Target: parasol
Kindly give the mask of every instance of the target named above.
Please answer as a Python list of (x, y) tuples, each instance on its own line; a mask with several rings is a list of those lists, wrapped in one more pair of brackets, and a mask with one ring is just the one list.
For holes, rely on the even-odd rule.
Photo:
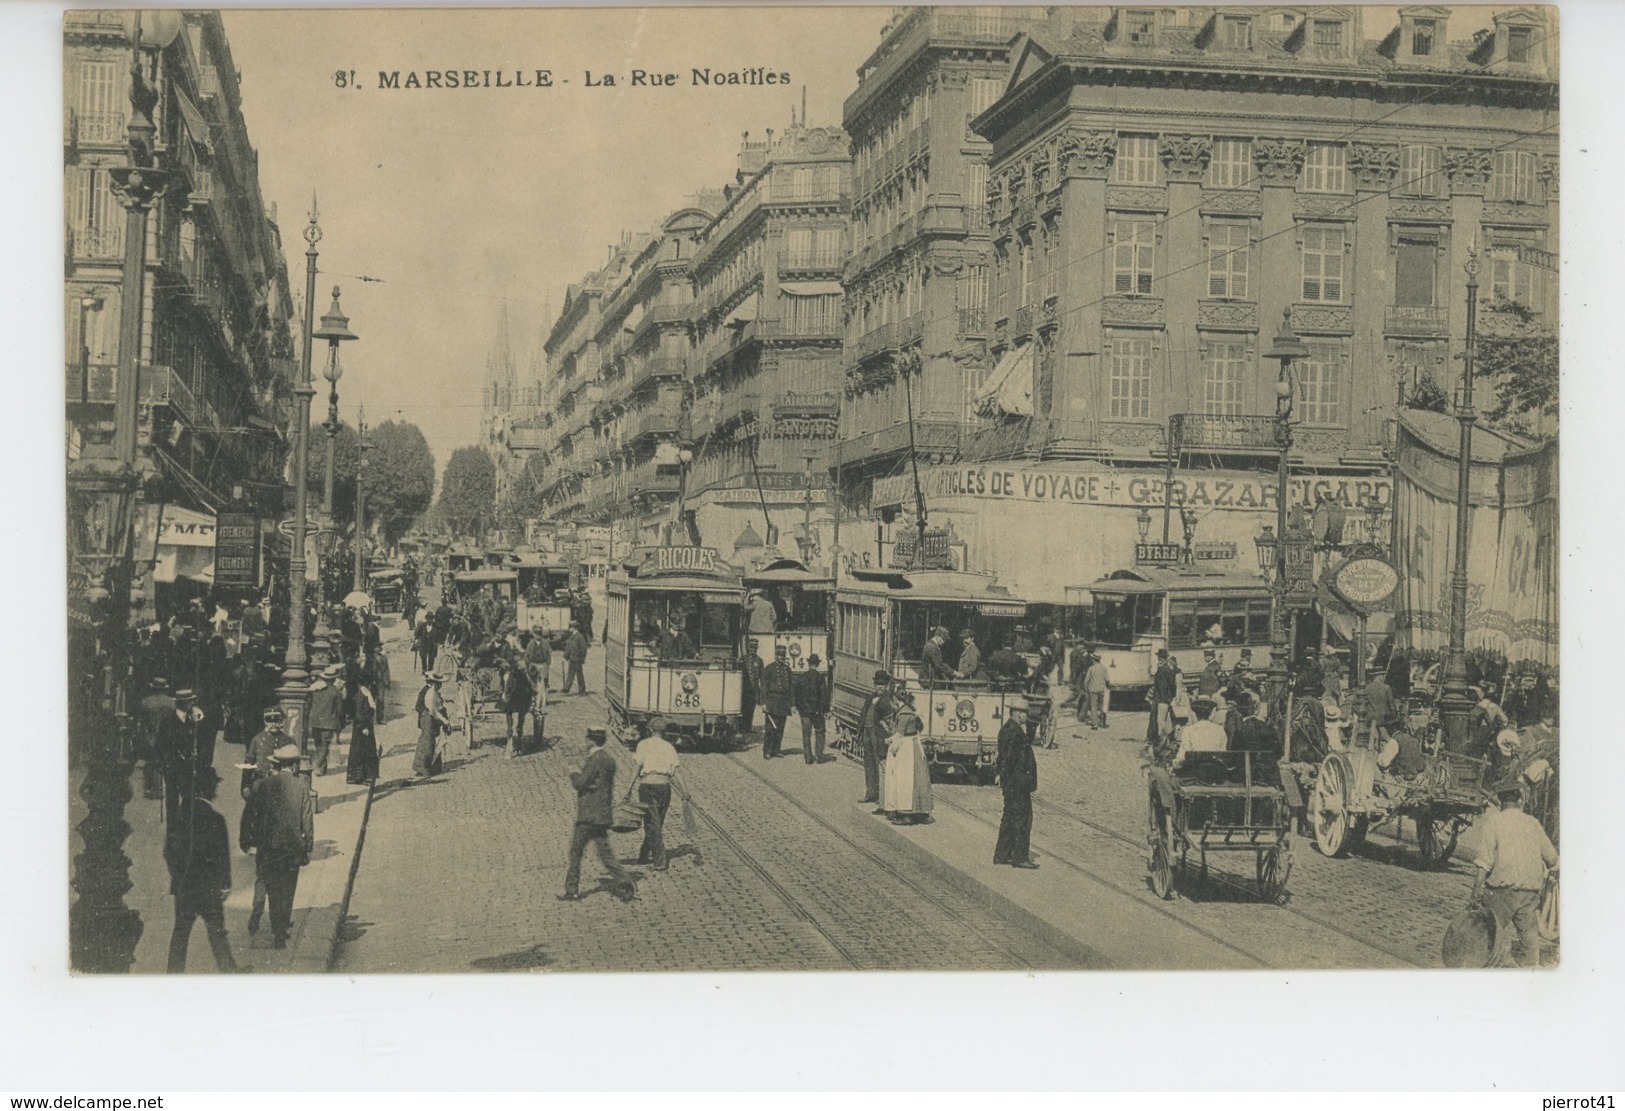
[(344, 596), (343, 603), (348, 608), (366, 608), (372, 606), (372, 599), (366, 592), (359, 590), (354, 590)]

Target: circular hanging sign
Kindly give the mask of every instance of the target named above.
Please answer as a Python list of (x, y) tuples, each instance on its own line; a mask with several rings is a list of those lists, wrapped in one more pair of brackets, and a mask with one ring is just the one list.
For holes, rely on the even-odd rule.
[(1354, 558), (1336, 571), (1333, 581), (1334, 588), (1346, 601), (1367, 609), (1378, 607), (1393, 595), (1398, 588), (1400, 579), (1398, 570), (1386, 560), (1373, 557)]

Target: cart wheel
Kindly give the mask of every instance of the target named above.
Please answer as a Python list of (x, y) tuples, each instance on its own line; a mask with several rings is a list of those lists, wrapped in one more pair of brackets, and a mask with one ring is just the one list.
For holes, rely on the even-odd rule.
[(1310, 802), (1310, 815), (1317, 846), (1322, 854), (1329, 857), (1343, 856), (1350, 848), (1353, 819), (1349, 813), (1349, 794), (1352, 782), (1351, 769), (1346, 759), (1338, 753), (1327, 757), (1321, 766)]
[(1154, 827), (1151, 833), (1149, 869), (1149, 881), (1152, 892), (1160, 899), (1171, 899), (1175, 892), (1173, 864), (1173, 836), (1170, 817), (1165, 810), (1154, 810), (1155, 814), (1160, 814), (1160, 827)]
[(1041, 722), (1039, 729), (1039, 739), (1042, 746), (1047, 749), (1052, 749), (1059, 746), (1055, 739), (1056, 727), (1054, 714), (1052, 713)]
[(1438, 867), (1448, 861), (1456, 849), (1460, 831), (1460, 826), (1451, 821), (1435, 819), (1430, 815), (1424, 814), (1416, 818), (1418, 850), (1424, 868)]
[(1266, 901), (1277, 903), (1284, 902), (1287, 881), (1291, 868), (1290, 855), (1278, 847), (1259, 851), (1256, 860), (1256, 872), (1259, 895)]

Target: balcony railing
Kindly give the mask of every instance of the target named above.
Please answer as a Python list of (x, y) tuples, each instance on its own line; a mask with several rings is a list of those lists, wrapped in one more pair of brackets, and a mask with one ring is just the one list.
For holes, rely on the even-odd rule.
[(631, 441), (636, 441), (645, 437), (661, 435), (676, 435), (679, 430), (680, 422), (678, 414), (661, 407), (645, 410), (635, 415), (631, 422)]
[(200, 66), (199, 85), (200, 95), (205, 98), (217, 97), (220, 92), (220, 83), (217, 67), (210, 65)]
[[(198, 398), (174, 370), (166, 366), (145, 365), (140, 368), (140, 399), (143, 403), (170, 406), (194, 427), (217, 428), (223, 426), (213, 407)], [(67, 362), (65, 366), (65, 396), (68, 403), (116, 404), (120, 368), (113, 364), (93, 364), (89, 365), (88, 388), (83, 368), (77, 362)]]
[(76, 362), (68, 362), (65, 371), (65, 395), (68, 403), (101, 403), (110, 404), (115, 403), (119, 368), (113, 364), (91, 364), (84, 366)]
[(631, 496), (664, 493), (677, 493), (680, 487), (680, 476), (675, 467), (668, 472), (661, 470), (656, 464), (648, 463), (630, 469), (625, 475), (625, 488)]
[(128, 135), (125, 115), (121, 113), (95, 113), (77, 112), (76, 116), (77, 120), (77, 141), (82, 144), (100, 143), (121, 144), (127, 141)]
[(894, 349), (899, 345), (899, 325), (895, 322), (880, 325), (861, 337), (852, 345), (849, 361), (860, 361)]
[(846, 256), (838, 252), (821, 252), (817, 253), (787, 256), (780, 268), (785, 271), (827, 270), (832, 271), (840, 270), (845, 266)]
[(1449, 332), (1449, 310), (1443, 307), (1391, 306), (1385, 311), (1385, 334), (1392, 336), (1447, 336)]
[(124, 237), (122, 225), (116, 224), (105, 228), (74, 228), (69, 231), (69, 252), (75, 259), (121, 259), (124, 252)]

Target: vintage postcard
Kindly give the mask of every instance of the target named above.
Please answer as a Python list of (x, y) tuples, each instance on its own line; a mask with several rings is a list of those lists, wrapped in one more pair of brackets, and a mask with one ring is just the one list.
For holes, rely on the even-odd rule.
[(1559, 956), (1559, 11), (1546, 6), (1109, 6), (67, 11), (62, 20), (67, 581), (69, 960), (79, 974), (1552, 968)]

